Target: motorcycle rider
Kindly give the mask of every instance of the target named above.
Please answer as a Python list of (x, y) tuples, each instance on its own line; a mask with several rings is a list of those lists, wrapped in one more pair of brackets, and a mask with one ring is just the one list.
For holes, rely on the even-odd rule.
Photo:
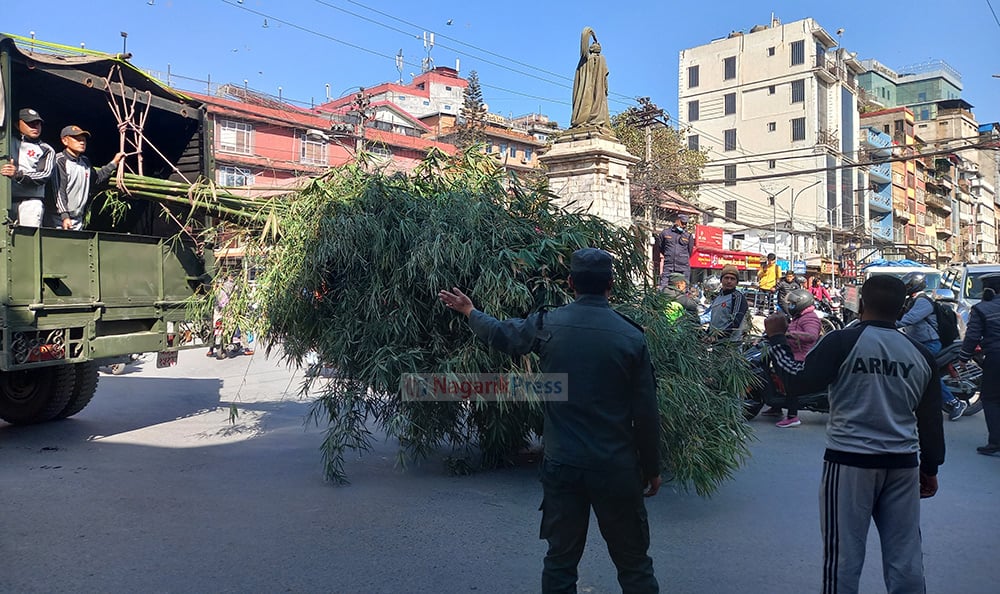
[[(792, 352), (794, 360), (800, 362), (805, 361), (807, 354), (819, 340), (822, 328), (821, 320), (815, 311), (814, 299), (811, 293), (804, 289), (796, 289), (787, 296), (787, 313), (792, 317), (785, 334), (786, 340)], [(786, 428), (798, 426), (802, 423), (797, 416), (798, 408), (798, 399), (795, 391), (787, 391), (785, 401), (788, 414), (775, 425), (780, 428)], [(774, 414), (775, 408), (764, 411), (764, 414)], [(779, 416), (782, 410), (778, 407), (776, 411)]]
[(816, 301), (831, 301), (831, 297), (829, 291), (820, 282), (819, 278), (813, 277), (809, 290)]
[[(921, 272), (909, 272), (900, 279), (905, 283), (907, 298), (903, 310), (904, 314), (896, 324), (905, 334), (925, 346), (932, 354), (937, 355), (943, 347), (939, 337), (936, 317), (931, 299), (924, 293), (927, 288), (926, 275)], [(949, 409), (949, 420), (954, 421), (959, 420), (968, 407), (968, 403), (955, 397), (945, 384), (942, 377), (941, 384), (942, 403)]]
[(977, 346), (981, 346), (985, 358), (981, 386), (981, 396), (988, 432), (988, 443), (977, 448), (977, 452), (984, 455), (1000, 455), (1000, 367), (997, 363), (1000, 359), (1000, 299), (995, 299), (1000, 290), (1000, 273), (990, 273), (980, 277), (984, 289), (981, 301), (972, 307), (969, 316), (968, 323), (959, 358), (964, 363), (971, 359)]

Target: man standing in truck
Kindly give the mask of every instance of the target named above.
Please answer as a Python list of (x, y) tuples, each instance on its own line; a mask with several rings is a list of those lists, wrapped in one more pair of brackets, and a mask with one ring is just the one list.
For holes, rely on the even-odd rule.
[(46, 217), (47, 225), (67, 230), (81, 230), (92, 189), (108, 181), (126, 153), (120, 152), (115, 155), (113, 160), (95, 173), (89, 159), (84, 155), (90, 133), (75, 124), (63, 127), (61, 137), (65, 149), (55, 157), (58, 182), (56, 197), (56, 212)]
[(18, 112), (18, 126), (19, 138), (15, 138), (13, 149), (15, 155), (0, 167), (0, 174), (12, 180), (11, 188), (12, 204), (17, 210), (17, 221), (19, 225), (27, 227), (40, 227), (43, 220), (45, 188), (53, 172), (55, 152), (51, 146), (40, 140), (43, 119), (35, 109), (25, 107)]

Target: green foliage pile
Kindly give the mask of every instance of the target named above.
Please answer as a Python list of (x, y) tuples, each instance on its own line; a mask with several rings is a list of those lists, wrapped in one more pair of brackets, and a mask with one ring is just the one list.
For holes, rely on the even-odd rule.
[(671, 474), (706, 495), (735, 470), (747, 453), (739, 397), (749, 378), (738, 354), (726, 349), (705, 350), (694, 324), (669, 325), (662, 313), (665, 299), (644, 278), (643, 241), (632, 229), (618, 228), (599, 218), (557, 208), (545, 188), (527, 188), (498, 171), (489, 158), (472, 148), (453, 159), (434, 152), (411, 175), (387, 175), (354, 165), (336, 170), (307, 187), (280, 216), (277, 241), (270, 234), (249, 242), (248, 255), (259, 269), (254, 290), (233, 295), (228, 311), (230, 323), (255, 330), (270, 350), (279, 344), (288, 360), (301, 364), (311, 351), (337, 370), (338, 379), (325, 383), (314, 403), (310, 419), (327, 427), (323, 450), (327, 478), (345, 481), (344, 458), (349, 452), (369, 449), (376, 426), (400, 443), (400, 460), (425, 457), (443, 446), (450, 446), (462, 466), (493, 467), (509, 462), (513, 454), (530, 444), (543, 428), (538, 403), (403, 402), (399, 388), (403, 373), (525, 372), (537, 368), (534, 355), (514, 358), (488, 349), (474, 337), (464, 318), (443, 307), (435, 297), (440, 289), (458, 286), (469, 294), (478, 308), (501, 319), (526, 315), (544, 305), (562, 305), (572, 300), (566, 283), (571, 252), (584, 246), (600, 246), (616, 255), (617, 279), (611, 300), (646, 327), (659, 378), (665, 462)]

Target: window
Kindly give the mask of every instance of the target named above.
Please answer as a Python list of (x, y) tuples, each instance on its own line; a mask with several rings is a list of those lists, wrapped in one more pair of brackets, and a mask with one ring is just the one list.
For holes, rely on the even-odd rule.
[(791, 120), (792, 134), (792, 141), (798, 141), (805, 140), (806, 136), (806, 118), (802, 117), (800, 118), (795, 118)]
[(428, 100), (423, 100), (422, 103), (424, 105), (430, 105), (430, 101)]
[(803, 80), (791, 81), (791, 102), (794, 103), (805, 102), (805, 81)]
[(448, 91), (452, 91), (452, 87), (450, 86), (445, 86), (445, 90)]
[(724, 59), (724, 79), (728, 80), (736, 78), (736, 57), (728, 57)]
[(823, 67), (825, 64), (825, 58), (826, 50), (825, 46), (821, 43), (817, 41), (815, 44), (815, 49), (816, 53), (815, 58), (815, 67)]
[(500, 143), (499, 146), (499, 154), (502, 156), (506, 156), (508, 149), (508, 145), (505, 143)]
[(737, 217), (737, 200), (728, 200), (724, 202), (725, 213), (725, 217), (728, 219), (735, 220)]
[(217, 183), (226, 186), (248, 186), (254, 184), (254, 175), (248, 170), (232, 166), (220, 166), (217, 171)]
[(768, 132), (775, 132), (776, 130), (776, 122), (768, 122), (767, 127)]
[(736, 93), (729, 93), (724, 96), (724, 114), (727, 115), (736, 114)]
[(804, 40), (791, 42), (791, 66), (805, 64)]
[(510, 149), (510, 157), (512, 158), (516, 158), (517, 154), (517, 149), (515, 146), (511, 146)]
[(776, 167), (776, 161), (775, 159), (772, 159), (768, 160), (768, 168), (771, 169), (775, 169)]
[(696, 100), (688, 102), (688, 121), (691, 122), (698, 121), (699, 117), (699, 102)]
[(304, 164), (327, 165), (327, 144), (324, 140), (320, 140), (311, 138), (307, 135), (301, 136), (300, 151), (300, 162)]
[(767, 48), (767, 56), (772, 58), (775, 54), (775, 48), (776, 47), (772, 46)]
[(687, 141), (688, 139), (688, 149), (694, 151), (700, 150), (699, 145), (700, 140), (699, 135), (695, 134), (696, 135), (689, 135)]
[(724, 151), (735, 151), (737, 146), (737, 142), (736, 129), (728, 129), (724, 131)]
[(890, 132), (890, 128), (889, 124), (885, 124), (884, 126), (883, 124), (883, 132), (887, 134), (891, 133)]
[(770, 85), (768, 88), (768, 95), (774, 95), (776, 92), (776, 86), (774, 85)]
[(221, 120), (219, 128), (219, 145), (220, 151), (243, 154), (253, 154), (253, 127), (251, 124), (229, 120)]
[(725, 186), (736, 186), (736, 167), (735, 163), (730, 165), (724, 165), (724, 176), (725, 182)]
[(694, 88), (699, 86), (699, 66), (695, 65), (696, 66), (689, 66), (687, 70), (688, 70), (688, 88)]
[(530, 161), (532, 157), (533, 152), (531, 147), (526, 147), (523, 151), (523, 160), (526, 161)]
[(445, 104), (443, 108), (444, 110), (448, 111), (452, 110), (452, 107), (453, 106)]

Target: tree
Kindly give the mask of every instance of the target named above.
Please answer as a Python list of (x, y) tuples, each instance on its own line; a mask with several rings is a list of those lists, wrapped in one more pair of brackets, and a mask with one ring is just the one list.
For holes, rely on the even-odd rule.
[(649, 212), (653, 221), (663, 219), (667, 213), (659, 212), (658, 208), (664, 192), (668, 189), (689, 200), (697, 200), (697, 186), (683, 186), (684, 182), (699, 181), (708, 156), (702, 151), (688, 149), (686, 138), (680, 131), (668, 125), (667, 116), (647, 97), (639, 97), (638, 104), (612, 117), (612, 126), (618, 138), (632, 154), (643, 159), (632, 168), (632, 184), (636, 190), (632, 193), (639, 198), (633, 201), (634, 214), (638, 217)]
[(482, 91), (477, 71), (472, 70), (468, 79), (468, 86), (465, 90), (463, 104), (460, 111), (461, 121), (456, 141), (456, 148), (462, 150), (486, 141), (485, 129), (486, 125), (485, 119), (487, 111), (483, 100)]
[(321, 386), (310, 417), (328, 428), (322, 448), (328, 479), (345, 480), (344, 460), (349, 452), (367, 450), (377, 428), (400, 443), (400, 461), (426, 456), (441, 447), (453, 447), (453, 470), (502, 465), (541, 433), (541, 414), (537, 402), (414, 402), (402, 398), (401, 379), (405, 373), (523, 373), (537, 368), (536, 356), (513, 358), (488, 349), (476, 339), (465, 322), (435, 299), (439, 288), (461, 286), (482, 310), (500, 318), (523, 316), (545, 305), (562, 305), (571, 299), (567, 283), (571, 253), (581, 247), (599, 245), (617, 256), (613, 304), (645, 327), (658, 381), (665, 470), (700, 493), (710, 493), (738, 467), (747, 454), (748, 425), (743, 420), (742, 396), (751, 380), (739, 351), (727, 348), (705, 349), (695, 320), (671, 324), (663, 314), (666, 297), (643, 279), (642, 239), (632, 229), (619, 227), (597, 217), (555, 206), (552, 195), (539, 188), (526, 187), (504, 173), (495, 161), (472, 146), (454, 159), (434, 150), (412, 174), (387, 174), (352, 165), (331, 172), (308, 187), (276, 214), (279, 240), (258, 233), (247, 245), (247, 255), (260, 269), (252, 292), (234, 292), (222, 319), (253, 334), (271, 350), (280, 344), (282, 356), (299, 365), (311, 352), (338, 371), (338, 379)]

